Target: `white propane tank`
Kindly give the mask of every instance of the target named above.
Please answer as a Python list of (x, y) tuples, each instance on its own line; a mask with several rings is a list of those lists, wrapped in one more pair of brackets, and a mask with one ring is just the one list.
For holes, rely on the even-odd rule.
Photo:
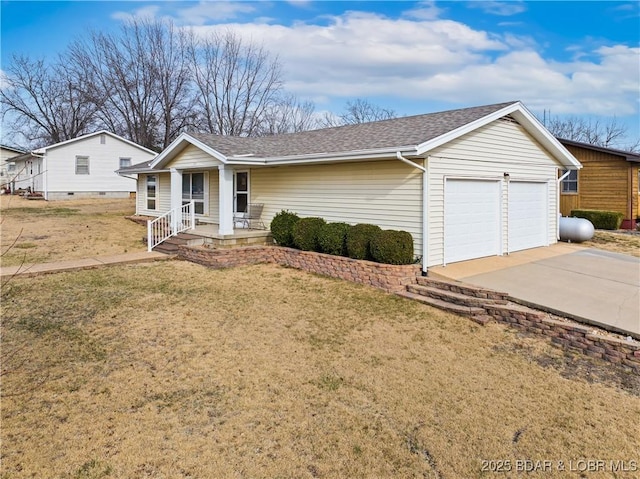
[(594, 235), (594, 225), (588, 220), (583, 218), (571, 217), (559, 217), (559, 236), (561, 241), (576, 242), (580, 242), (590, 240)]

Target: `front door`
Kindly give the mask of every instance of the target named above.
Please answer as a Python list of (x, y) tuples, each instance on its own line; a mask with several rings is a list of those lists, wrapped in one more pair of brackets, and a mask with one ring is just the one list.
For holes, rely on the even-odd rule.
[(206, 178), (205, 173), (202, 172), (198, 173), (183, 173), (182, 178), (182, 203), (186, 204), (194, 200), (194, 210), (196, 215), (205, 215), (207, 210), (205, 201), (206, 183)]
[(249, 202), (249, 171), (239, 171), (234, 173), (234, 213), (241, 213), (246, 212), (247, 206)]

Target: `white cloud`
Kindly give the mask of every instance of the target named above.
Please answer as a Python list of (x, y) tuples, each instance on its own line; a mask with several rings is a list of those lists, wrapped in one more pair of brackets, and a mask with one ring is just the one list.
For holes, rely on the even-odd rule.
[(117, 20), (125, 21), (138, 20), (152, 20), (156, 18), (160, 10), (160, 7), (156, 5), (148, 5), (135, 10), (133, 13), (120, 11), (112, 13), (111, 17)]
[(187, 25), (203, 25), (213, 21), (221, 21), (233, 19), (242, 14), (252, 13), (256, 10), (254, 6), (248, 2), (240, 1), (202, 1), (195, 5), (178, 10), (177, 14), (179, 23)]
[(511, 16), (526, 11), (526, 7), (523, 1), (472, 1), (468, 3), (469, 7), (483, 10), (486, 13), (502, 16)]
[[(287, 89), (304, 99), (315, 100), (320, 110), (332, 100), (338, 102), (359, 97), (390, 98), (384, 104), (393, 109), (393, 100), (407, 104), (451, 103), (454, 107), (515, 100), (521, 100), (534, 111), (551, 110), (556, 114), (637, 115), (640, 78), (637, 60), (640, 55), (640, 49), (626, 46), (590, 47), (583, 45), (575, 50), (573, 60), (555, 61), (542, 56), (542, 48), (530, 37), (507, 34), (500, 35), (474, 29), (463, 23), (444, 19), (389, 18), (378, 14), (351, 11), (339, 16), (325, 17), (322, 25), (300, 22), (282, 26), (273, 22), (227, 23), (214, 25), (192, 24), (195, 34), (206, 35), (214, 31), (234, 30), (245, 39), (263, 44), (268, 51), (278, 55), (283, 65)], [(178, 13), (184, 21), (192, 16), (212, 18), (215, 14), (222, 15), (224, 9), (219, 5), (211, 11), (204, 3)], [(421, 110), (400, 113), (418, 113), (429, 110), (428, 106)], [(227, 14), (239, 13), (232, 8)]]
[(435, 1), (423, 1), (415, 8), (404, 12), (404, 15), (410, 18), (421, 20), (434, 20), (440, 17), (444, 10), (436, 6)]

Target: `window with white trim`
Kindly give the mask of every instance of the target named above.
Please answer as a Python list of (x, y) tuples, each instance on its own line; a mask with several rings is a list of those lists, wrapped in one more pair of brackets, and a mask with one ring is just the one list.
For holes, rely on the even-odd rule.
[(204, 215), (205, 213), (205, 205), (206, 177), (205, 173), (183, 173), (182, 178), (182, 205), (189, 203), (190, 201), (194, 201), (194, 210), (195, 214)]
[(131, 166), (131, 158), (125, 157), (120, 157), (119, 160), (119, 168), (123, 168)]
[[(571, 170), (568, 176), (562, 180), (562, 190), (561, 188), (562, 193), (565, 193), (569, 194), (578, 192), (578, 170)], [(562, 175), (566, 174), (568, 170), (563, 170)]]
[(156, 210), (157, 200), (157, 175), (147, 175), (146, 180), (146, 189), (147, 209), (152, 210)]
[(76, 156), (75, 161), (75, 175), (90, 175), (89, 168), (89, 156)]

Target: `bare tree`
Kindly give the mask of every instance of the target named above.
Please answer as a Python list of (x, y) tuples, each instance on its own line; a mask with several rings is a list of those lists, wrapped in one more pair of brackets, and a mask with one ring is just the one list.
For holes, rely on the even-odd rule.
[(277, 57), (273, 57), (261, 46), (251, 43), (247, 43), (231, 31), (220, 34), (216, 33), (205, 39), (191, 38), (190, 53), (193, 76), (197, 93), (197, 103), (200, 116), (200, 129), (210, 133), (238, 136), (254, 136), (260, 134), (262, 123), (268, 111), (276, 104), (283, 85), (281, 67)]
[(25, 56), (14, 56), (7, 68), (3, 86), (0, 92), (0, 100), (3, 122), (8, 125), (12, 133), (22, 135), (35, 147), (64, 141), (92, 131), (96, 126), (98, 103), (91, 101), (87, 95), (87, 86), (84, 78), (76, 75), (74, 71), (66, 68), (66, 59), (61, 57), (58, 62), (48, 66), (43, 60), (32, 60)]
[(273, 102), (266, 110), (258, 132), (261, 136), (305, 131), (313, 129), (319, 126), (317, 120), (314, 115), (315, 107), (313, 103), (308, 101), (300, 102), (294, 95), (286, 94), (279, 99)]
[(546, 128), (555, 136), (564, 139), (576, 141), (603, 147), (619, 148), (628, 151), (638, 151), (640, 148), (640, 139), (636, 139), (634, 144), (629, 145), (623, 143), (627, 136), (627, 127), (618, 123), (617, 117), (614, 117), (606, 121), (599, 119), (587, 119), (579, 117), (569, 117), (562, 119), (558, 117), (553, 117), (546, 121)]
[(134, 20), (124, 24), (118, 36), (94, 31), (87, 41), (74, 41), (69, 50), (74, 68), (85, 73), (91, 88), (91, 97), (99, 106), (100, 118), (108, 129), (146, 147), (157, 149), (166, 147), (189, 122), (192, 117), (190, 106), (191, 99), (189, 86), (190, 74), (184, 33), (176, 30), (171, 23), (159, 21), (142, 21)]
[(330, 113), (326, 113), (321, 121), (322, 125), (326, 127), (330, 127), (371, 122), (395, 118), (397, 117), (397, 113), (393, 110), (384, 108), (374, 104), (365, 99), (357, 99), (347, 102), (343, 113), (338, 115)]

